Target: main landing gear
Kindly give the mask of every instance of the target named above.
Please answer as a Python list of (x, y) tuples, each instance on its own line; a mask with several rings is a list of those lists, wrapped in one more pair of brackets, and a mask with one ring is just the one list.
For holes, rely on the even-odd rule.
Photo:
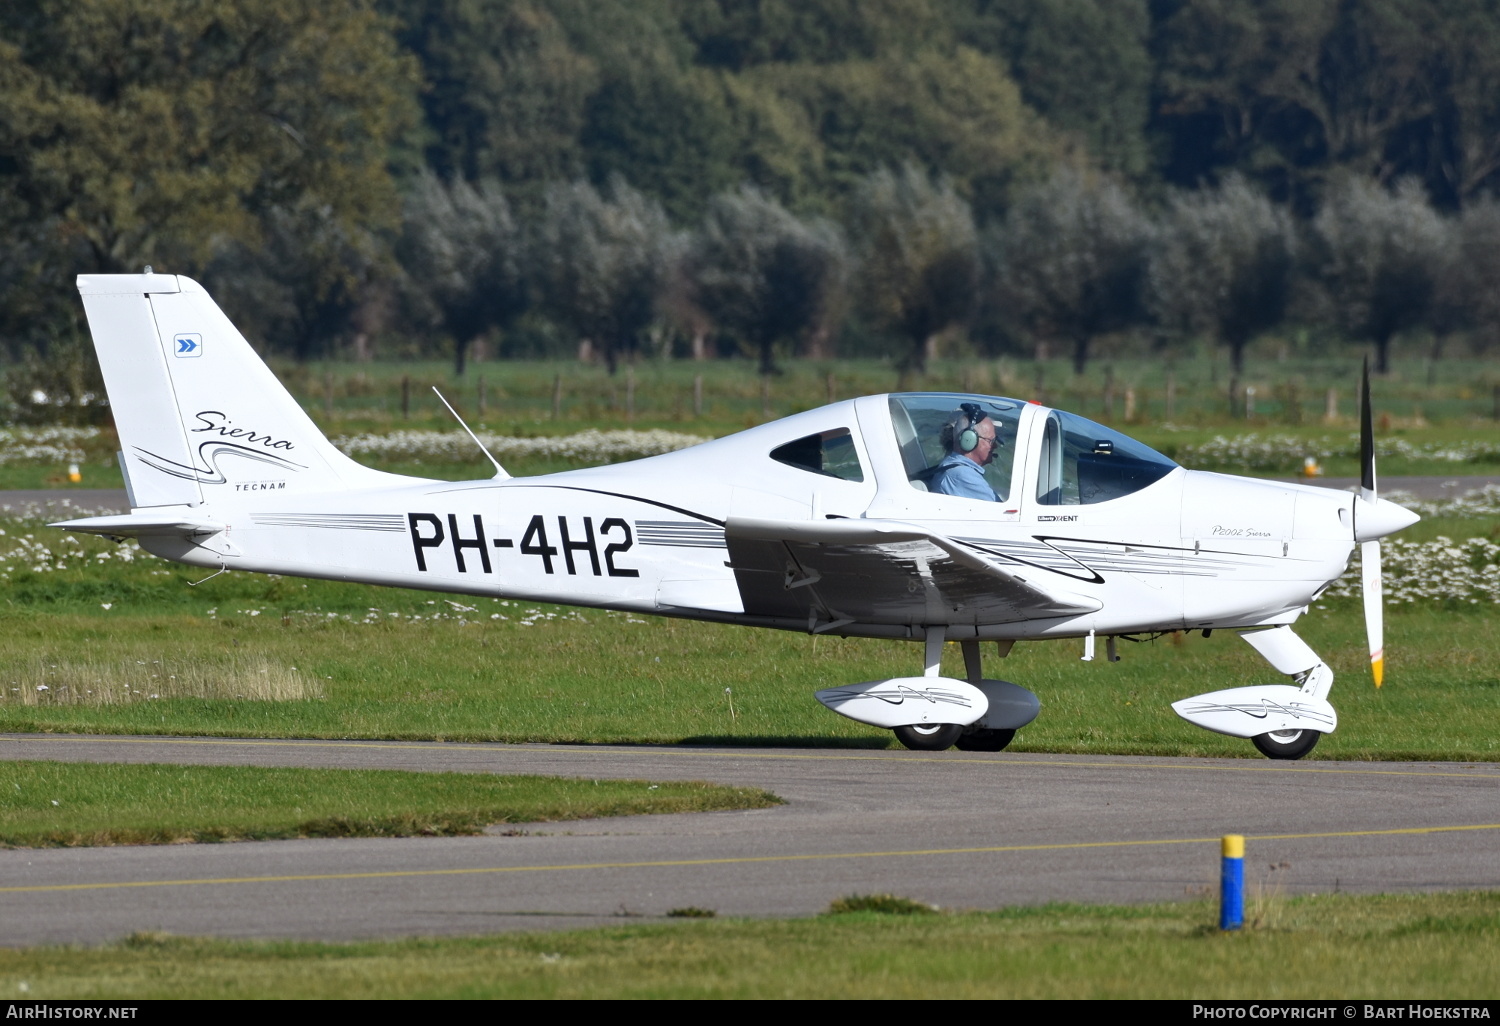
[[(815, 697), (831, 710), (862, 723), (892, 730), (899, 742), (908, 749), (929, 752), (955, 747), (967, 751), (999, 752), (1012, 742), (1017, 730), (1035, 720), (1041, 705), (1033, 692), (1007, 681), (982, 678), (978, 640), (962, 640), (967, 680), (948, 678), (939, 675), (945, 628), (935, 627), (927, 629), (925, 671), (922, 677), (891, 678), (820, 690)], [(1001, 642), (1001, 656), (1008, 652), (1010, 642)]]
[(962, 741), (964, 726), (957, 724), (917, 724), (893, 727), (893, 733), (901, 744), (910, 750), (923, 751), (943, 751)]
[[(1039, 710), (1039, 703), (1031, 692), (1005, 681), (986, 680), (982, 675), (980, 644), (976, 639), (959, 642), (965, 659), (966, 682), (983, 693), (986, 706), (985, 713), (972, 723), (920, 724), (898, 726), (892, 729), (896, 739), (906, 748), (919, 751), (940, 751), (955, 747), (962, 751), (997, 752), (1004, 750), (1014, 739), (1017, 727), (1032, 721)], [(929, 629), (926, 640), (926, 677), (938, 677), (944, 634), (941, 629)], [(1001, 654), (1008, 652), (1008, 642)]]
[(960, 751), (997, 752), (1004, 750), (1016, 736), (1016, 729), (976, 729), (966, 734), (961, 734), (954, 744)]

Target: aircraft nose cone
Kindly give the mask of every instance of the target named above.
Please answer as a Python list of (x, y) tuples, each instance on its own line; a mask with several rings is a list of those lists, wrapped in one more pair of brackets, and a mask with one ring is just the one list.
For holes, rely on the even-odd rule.
[(1376, 540), (1408, 527), (1420, 520), (1419, 516), (1406, 508), (1385, 499), (1377, 498), (1373, 503), (1357, 495), (1354, 500), (1355, 520), (1354, 539), (1361, 542)]

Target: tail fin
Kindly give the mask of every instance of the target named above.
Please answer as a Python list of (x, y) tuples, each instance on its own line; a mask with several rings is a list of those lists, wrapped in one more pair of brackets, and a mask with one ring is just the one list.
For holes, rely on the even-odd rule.
[(78, 282), (122, 445), (121, 461), (132, 508), (222, 502), (248, 491), (323, 492), (370, 486), (390, 477), (359, 465), (334, 448), (200, 285), (181, 275), (80, 275)]

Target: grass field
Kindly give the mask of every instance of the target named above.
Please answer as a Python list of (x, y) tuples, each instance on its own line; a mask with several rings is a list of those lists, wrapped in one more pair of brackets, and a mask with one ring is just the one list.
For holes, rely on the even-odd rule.
[(458, 773), (163, 765), (84, 764), (10, 761), (0, 766), (0, 846), (31, 847), (208, 842), (306, 837), (439, 836), (474, 834), (494, 825), (617, 816), (769, 807), (779, 801), (763, 791), (695, 783), (660, 783)]
[(12, 999), (157, 998), (953, 998), (1398, 999), (1493, 1000), (1500, 978), (1493, 951), (1500, 939), (1500, 893), (1282, 898), (1266, 891), (1247, 899), (1247, 929), (1227, 935), (1214, 930), (1215, 910), (1207, 901), (1128, 907), (1058, 905), (993, 911), (897, 915), (857, 912), (798, 920), (641, 922), (577, 932), (347, 944), (273, 943), (202, 940), (144, 934), (105, 947), (0, 950), (0, 994)]

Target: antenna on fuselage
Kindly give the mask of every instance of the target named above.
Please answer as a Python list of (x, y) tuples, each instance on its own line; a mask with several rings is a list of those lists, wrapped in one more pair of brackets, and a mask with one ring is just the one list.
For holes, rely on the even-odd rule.
[(468, 426), (452, 405), (447, 401), (435, 384), (432, 389), (442, 403), (455, 418), (463, 429), (480, 449), (496, 469), (495, 479), (508, 479), (512, 476), (506, 472), (499, 462)]

